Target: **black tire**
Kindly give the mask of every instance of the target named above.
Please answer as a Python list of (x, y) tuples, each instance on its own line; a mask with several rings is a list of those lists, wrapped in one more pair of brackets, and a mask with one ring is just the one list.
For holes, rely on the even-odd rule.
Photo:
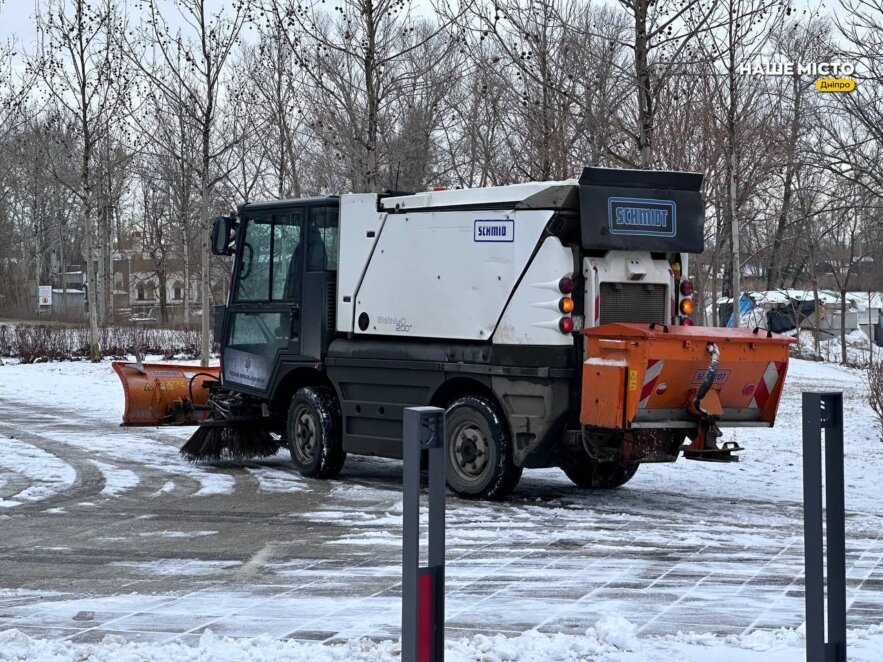
[(631, 462), (597, 462), (587, 456), (573, 458), (567, 465), (561, 466), (564, 472), (573, 483), (582, 488), (595, 489), (615, 489), (627, 483), (635, 474), (640, 464)]
[(478, 396), (466, 396), (455, 401), (446, 412), (446, 465), (447, 483), (453, 492), (464, 498), (497, 500), (506, 498), (516, 486), (522, 474), (522, 467), (516, 466), (513, 461), (511, 436), (506, 421), (489, 398)]
[(342, 448), (339, 407), (334, 392), (327, 386), (309, 386), (299, 389), (295, 394), (289, 408), (287, 423), (287, 439), (293, 465), (304, 477), (327, 479), (338, 475), (343, 466), (346, 456)]

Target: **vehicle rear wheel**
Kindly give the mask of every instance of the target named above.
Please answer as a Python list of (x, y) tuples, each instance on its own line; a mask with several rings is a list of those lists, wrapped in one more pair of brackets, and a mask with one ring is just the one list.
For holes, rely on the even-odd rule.
[(342, 448), (339, 422), (340, 418), (337, 401), (332, 390), (324, 386), (310, 386), (299, 389), (295, 394), (289, 408), (287, 424), (287, 438), (292, 461), (296, 469), (305, 477), (326, 479), (335, 477), (342, 469), (346, 456)]
[(460, 496), (466, 498), (498, 500), (505, 497), (514, 489), (521, 477), (522, 469), (513, 463), (511, 437), (505, 420), (491, 400), (481, 396), (468, 396), (458, 400), (449, 407), (446, 414), (446, 440), (447, 482), (450, 489)]
[(569, 463), (561, 467), (564, 472), (573, 483), (582, 488), (597, 489), (613, 489), (621, 486), (628, 482), (635, 474), (640, 464), (631, 462), (598, 462), (586, 456), (581, 456), (573, 459)]

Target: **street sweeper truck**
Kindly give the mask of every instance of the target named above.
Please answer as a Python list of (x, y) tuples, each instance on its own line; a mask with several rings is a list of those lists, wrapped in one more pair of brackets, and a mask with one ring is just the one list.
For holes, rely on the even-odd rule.
[(774, 423), (786, 371), (790, 339), (758, 329), (702, 328), (693, 324), (693, 285), (688, 276), (689, 256), (703, 251), (704, 213), (700, 174), (589, 168), (576, 180), (402, 194), (358, 194), (243, 204), (234, 216), (215, 219), (212, 236), (214, 254), (234, 256), (227, 304), (216, 311), (216, 338), (220, 345), (221, 367), (207, 370), (175, 365), (115, 363), (126, 392), (125, 425), (192, 424), (199, 426), (181, 453), (194, 462), (272, 455), (287, 445), (294, 465), (305, 477), (332, 478), (340, 472), (347, 453), (401, 458), (403, 409), (430, 404), (445, 408), (449, 488), (463, 497), (502, 498), (515, 487), (525, 467), (560, 467), (578, 487), (613, 488), (628, 482), (642, 462), (672, 462), (680, 455), (693, 460), (732, 461), (740, 446), (720, 440), (722, 426), (767, 427)]

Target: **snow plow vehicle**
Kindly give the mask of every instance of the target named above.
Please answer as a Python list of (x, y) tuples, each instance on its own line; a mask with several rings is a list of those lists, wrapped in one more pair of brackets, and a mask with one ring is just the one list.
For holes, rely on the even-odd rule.
[(363, 194), (243, 204), (235, 216), (216, 218), (211, 236), (214, 254), (235, 256), (229, 298), (216, 317), (216, 339), (221, 345), (221, 368), (207, 373), (185, 366), (114, 364), (127, 390), (123, 425), (190, 424), (199, 426), (181, 453), (194, 461), (271, 455), (287, 444), (294, 466), (305, 476), (331, 478), (341, 470), (347, 453), (401, 458), (403, 409), (430, 404), (446, 408), (449, 488), (465, 498), (502, 498), (515, 487), (524, 468), (558, 466), (580, 487), (613, 488), (628, 482), (641, 463), (688, 459), (731, 462), (741, 448), (732, 442), (719, 444), (723, 426), (772, 427), (782, 391), (792, 339), (760, 330), (693, 327), (693, 286), (688, 276), (689, 256), (703, 251), (704, 217), (700, 173), (585, 168), (579, 180), (403, 194)]

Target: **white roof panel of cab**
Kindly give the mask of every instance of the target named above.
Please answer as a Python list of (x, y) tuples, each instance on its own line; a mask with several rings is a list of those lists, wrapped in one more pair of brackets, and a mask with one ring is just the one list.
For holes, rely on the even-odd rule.
[(577, 180), (534, 182), (502, 186), (478, 188), (455, 189), (421, 192), (415, 194), (383, 198), (380, 203), (384, 209), (402, 211), (412, 209), (419, 209), (441, 207), (467, 207), (473, 205), (480, 205), (484, 206), (498, 204), (508, 206), (525, 200), (548, 189), (563, 186), (578, 186)]

